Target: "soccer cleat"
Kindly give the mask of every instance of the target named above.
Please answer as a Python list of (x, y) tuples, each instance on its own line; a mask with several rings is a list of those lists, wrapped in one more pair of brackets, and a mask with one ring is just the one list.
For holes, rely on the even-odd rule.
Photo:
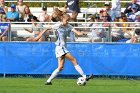
[(86, 79), (86, 81), (91, 80), (89, 79), (93, 79), (93, 74), (89, 75)]
[(46, 82), (45, 85), (52, 85), (52, 83), (50, 82)]

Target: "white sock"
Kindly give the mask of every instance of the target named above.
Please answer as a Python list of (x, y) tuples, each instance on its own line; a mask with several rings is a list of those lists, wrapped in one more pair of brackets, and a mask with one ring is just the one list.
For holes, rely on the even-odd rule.
[(53, 79), (57, 76), (60, 71), (58, 70), (60, 69), (55, 69), (47, 81), (47, 82), (51, 82), (52, 80)]
[(78, 65), (76, 65), (75, 68), (80, 74), (81, 76), (82, 74), (82, 77), (86, 78), (86, 76), (83, 71), (81, 67)]

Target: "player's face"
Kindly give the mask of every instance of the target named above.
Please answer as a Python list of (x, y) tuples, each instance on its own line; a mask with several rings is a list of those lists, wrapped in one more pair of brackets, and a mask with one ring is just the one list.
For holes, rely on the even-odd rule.
[(70, 17), (68, 16), (64, 16), (62, 20), (63, 25), (65, 25), (69, 23)]

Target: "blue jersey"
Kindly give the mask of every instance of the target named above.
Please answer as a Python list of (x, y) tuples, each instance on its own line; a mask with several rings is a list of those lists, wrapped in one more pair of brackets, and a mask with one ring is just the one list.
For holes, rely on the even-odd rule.
[[(9, 26), (9, 23), (0, 23), (1, 34), (2, 33), (6, 30), (6, 28), (10, 27)], [(8, 36), (8, 32), (7, 31), (6, 36)]]
[(57, 41), (54, 43), (58, 46), (66, 46), (67, 36), (69, 36), (70, 33), (73, 28), (73, 26), (72, 26), (69, 24), (68, 24), (65, 26), (64, 26), (60, 23), (58, 24), (57, 24), (52, 27), (56, 32), (57, 37)]

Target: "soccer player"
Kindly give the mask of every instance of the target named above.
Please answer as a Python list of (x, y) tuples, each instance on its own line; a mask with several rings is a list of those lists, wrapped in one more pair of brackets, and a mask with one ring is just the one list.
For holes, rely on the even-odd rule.
[(56, 46), (55, 51), (56, 56), (58, 60), (58, 66), (53, 72), (50, 77), (46, 82), (45, 85), (52, 85), (51, 81), (54, 79), (63, 68), (65, 60), (65, 58), (66, 58), (72, 62), (75, 68), (80, 74), (80, 76), (81, 74), (83, 78), (84, 77), (87, 81), (93, 77), (93, 75), (90, 75), (88, 78), (85, 74), (80, 66), (79, 66), (77, 61), (73, 55), (67, 50), (66, 45), (66, 39), (68, 35), (68, 32), (69, 34), (71, 30), (72, 31), (78, 35), (85, 35), (85, 33), (84, 32), (80, 32), (73, 28), (73, 26), (72, 26), (68, 23), (70, 19), (70, 15), (68, 14), (63, 14), (61, 18), (61, 22), (57, 24), (56, 24), (53, 26), (51, 26), (43, 30), (38, 37), (35, 38), (35, 40), (38, 40), (47, 30), (54, 29), (57, 31), (57, 41), (55, 43)]

